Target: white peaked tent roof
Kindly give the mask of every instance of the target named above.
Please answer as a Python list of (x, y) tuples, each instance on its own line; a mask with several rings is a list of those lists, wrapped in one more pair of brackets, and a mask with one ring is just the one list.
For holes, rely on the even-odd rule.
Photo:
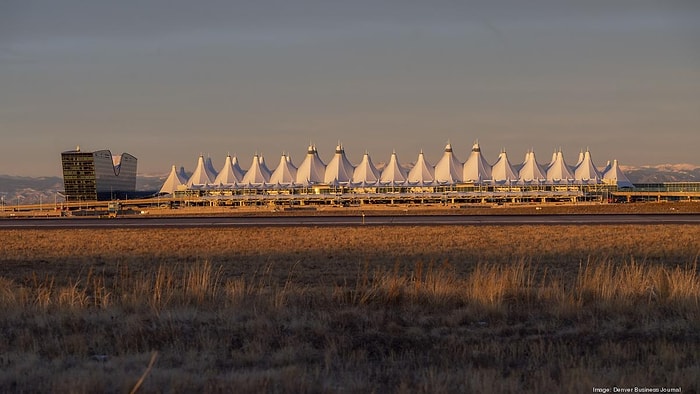
[(518, 178), (522, 181), (534, 181), (543, 180), (546, 178), (545, 173), (539, 164), (537, 163), (536, 158), (534, 151), (530, 151), (526, 153), (524, 161), (521, 166), (518, 174)]
[(292, 163), (290, 158), (287, 154), (282, 154), (280, 161), (277, 167), (272, 174), (269, 179), (269, 183), (274, 184), (284, 184), (286, 185), (294, 183), (296, 179), (297, 169)]
[(581, 161), (576, 167), (574, 171), (574, 178), (577, 180), (588, 181), (590, 180), (597, 181), (601, 179), (601, 176), (594, 164), (593, 164), (589, 150), (586, 150)]
[(396, 152), (394, 151), (391, 156), (390, 161), (382, 171), (380, 178), (380, 183), (395, 184), (404, 183), (407, 178), (407, 172), (399, 163)]
[(308, 185), (321, 183), (337, 185), (343, 184), (362, 185), (392, 184), (421, 185), (442, 185), (463, 182), (482, 183), (516, 181), (523, 185), (532, 182), (555, 184), (560, 182), (591, 183), (616, 183), (623, 187), (632, 185), (620, 169), (609, 162), (605, 169), (596, 168), (589, 149), (583, 151), (579, 164), (573, 168), (566, 164), (561, 148), (554, 152), (552, 162), (545, 168), (537, 163), (534, 151), (528, 151), (522, 164), (514, 166), (503, 151), (492, 167), (484, 158), (477, 141), (473, 147), (468, 160), (463, 164), (456, 158), (449, 143), (445, 147), (444, 154), (434, 167), (429, 164), (421, 150), (415, 165), (405, 168), (399, 163), (396, 152), (392, 153), (389, 163), (378, 171), (367, 152), (355, 168), (348, 160), (342, 145), (337, 145), (335, 154), (327, 166), (321, 160), (314, 145), (310, 145), (306, 156), (298, 169), (292, 163), (288, 154), (283, 154), (273, 176), (265, 167), (262, 156), (256, 153), (248, 173), (241, 169), (235, 156), (228, 155), (218, 177), (209, 169), (211, 160), (200, 154), (195, 170), (189, 175), (184, 175), (184, 168), (175, 169), (175, 175), (170, 174), (168, 184), (164, 184), (161, 192), (172, 192), (177, 185), (177, 177), (187, 188), (196, 189), (211, 187), (218, 189), (226, 186), (247, 185), (263, 188), (269, 186)]
[(552, 158), (550, 162), (544, 167), (546, 173), (547, 170), (548, 171), (551, 166), (556, 162), (557, 158), (557, 150), (555, 150), (552, 155)]
[(450, 142), (446, 146), (442, 157), (436, 164), (434, 168), (434, 180), (439, 183), (455, 183), (462, 180), (463, 164), (454, 156)]
[(322, 162), (314, 145), (309, 145), (306, 156), (300, 165), (297, 170), (296, 183), (299, 184), (306, 185), (314, 183), (321, 183), (324, 181), (325, 169), (326, 165)]
[(211, 184), (216, 177), (216, 175), (211, 174), (208, 170), (205, 165), (203, 156), (200, 155), (198, 159), (197, 165), (194, 171), (186, 183), (187, 187), (198, 186), (203, 186), (209, 184)]
[(463, 175), (462, 177), (463, 181), (479, 182), (484, 180), (488, 180), (492, 179), (491, 167), (482, 155), (480, 149), (478, 142), (473, 145), (471, 153), (469, 157), (464, 164)]
[(353, 176), (354, 168), (347, 158), (341, 144), (338, 144), (333, 157), (327, 165), (325, 170), (324, 183), (338, 182), (343, 183), (350, 182)]
[(253, 158), (252, 163), (242, 180), (241, 183), (245, 185), (249, 184), (256, 185), (260, 185), (265, 183), (269, 181), (269, 175), (265, 172), (260, 164), (260, 155), (255, 154)]
[(409, 172), (407, 178), (408, 182), (411, 183), (428, 184), (433, 182), (435, 178), (435, 172), (434, 167), (425, 160), (423, 151), (421, 151), (415, 164)]
[(514, 181), (518, 179), (504, 149), (499, 155), (498, 159), (492, 167), (492, 177), (494, 181)]
[(205, 167), (210, 178), (213, 180), (218, 176), (218, 172), (215, 168), (212, 161), (211, 157), (207, 157), (206, 161), (205, 162)]
[(215, 179), (213, 183), (216, 185), (233, 185), (241, 181), (243, 177), (237, 177), (233, 167), (232, 158), (228, 154), (225, 160), (224, 166)]
[(167, 193), (165, 194), (173, 194), (176, 189), (180, 186), (185, 185), (187, 179), (181, 177), (177, 170), (175, 165), (173, 165), (169, 175), (160, 190), (159, 194)]
[(237, 179), (242, 180), (245, 174), (245, 170), (244, 170), (240, 167), (238, 158), (234, 155), (231, 160), (232, 164), (232, 169)]
[(380, 173), (374, 165), (369, 155), (366, 151), (361, 161), (358, 165), (354, 170), (352, 180), (356, 183), (369, 183), (367, 184), (375, 183), (380, 179)]
[(260, 167), (263, 172), (266, 176), (266, 177), (268, 180), (271, 176), (272, 172), (267, 166), (265, 162), (264, 156), (261, 154), (260, 156), (259, 154), (259, 159)]
[(547, 169), (546, 174), (546, 179), (549, 181), (555, 181), (573, 179), (573, 176), (570, 172), (569, 168), (566, 163), (564, 159), (561, 149), (554, 154), (554, 160), (551, 164)]
[(612, 164), (608, 170), (602, 175), (605, 183), (617, 184), (618, 187), (634, 187), (633, 183), (629, 180), (619, 167), (617, 160), (613, 160)]
[(579, 154), (577, 162), (573, 167), (575, 170), (583, 161), (585, 156), (583, 150), (581, 150)]

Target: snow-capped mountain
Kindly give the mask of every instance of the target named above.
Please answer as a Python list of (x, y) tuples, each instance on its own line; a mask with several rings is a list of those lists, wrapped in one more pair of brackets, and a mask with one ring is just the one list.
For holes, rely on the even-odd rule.
[(633, 183), (647, 183), (670, 182), (696, 182), (700, 181), (700, 166), (691, 164), (660, 164), (658, 165), (632, 166), (621, 166), (621, 168)]
[[(4, 201), (4, 205), (8, 207), (15, 205), (43, 203), (51, 204), (55, 201), (62, 201), (63, 198), (57, 193), (63, 193), (64, 187), (62, 177), (28, 177), (20, 176), (0, 175), (0, 201)], [(155, 191), (159, 190), (165, 180), (166, 176), (160, 175), (137, 175), (136, 185), (137, 191)]]

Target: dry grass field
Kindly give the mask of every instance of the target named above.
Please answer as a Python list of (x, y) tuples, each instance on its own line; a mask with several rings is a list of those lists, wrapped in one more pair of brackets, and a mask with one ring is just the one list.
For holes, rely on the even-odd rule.
[(0, 392), (194, 392), (591, 392), (593, 387), (627, 387), (682, 388), (683, 392), (700, 392), (700, 279), (697, 262), (700, 251), (700, 226), (684, 225), (606, 226), (277, 227), (273, 228), (70, 230), (0, 230)]
[(224, 206), (213, 206), (181, 207), (177, 209), (150, 207), (143, 211), (149, 216), (199, 216), (204, 215), (219, 216), (316, 216), (339, 215), (358, 216), (364, 213), (368, 215), (520, 215), (547, 214), (649, 214), (700, 213), (700, 202), (694, 201), (683, 201), (681, 202), (660, 202), (603, 204), (594, 202), (562, 203), (517, 203), (453, 204), (444, 205), (432, 204), (395, 204), (391, 205), (377, 204), (366, 204), (361, 206), (345, 207), (334, 205), (323, 205), (306, 207), (314, 209), (302, 211), (288, 210), (283, 207), (257, 206), (238, 207)]

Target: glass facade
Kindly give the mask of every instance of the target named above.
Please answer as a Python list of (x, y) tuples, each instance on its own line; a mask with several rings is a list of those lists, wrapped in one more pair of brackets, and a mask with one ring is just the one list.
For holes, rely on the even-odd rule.
[(641, 183), (635, 184), (635, 191), (640, 192), (696, 192), (694, 193), (700, 192), (700, 182), (664, 182), (662, 183)]
[(95, 169), (93, 154), (92, 152), (69, 151), (62, 153), (62, 164), (65, 194), (68, 201), (97, 200), (97, 195)]
[(85, 201), (123, 199), (135, 192), (136, 182), (137, 159), (132, 155), (125, 153), (115, 159), (109, 150), (103, 150), (92, 152), (83, 152), (79, 150), (67, 151), (61, 154), (65, 193), (67, 201)]

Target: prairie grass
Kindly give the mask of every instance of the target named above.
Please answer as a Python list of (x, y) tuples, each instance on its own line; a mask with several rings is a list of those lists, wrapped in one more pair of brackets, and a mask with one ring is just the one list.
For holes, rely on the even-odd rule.
[[(700, 392), (700, 364), (700, 281), (697, 264), (699, 229), (692, 226), (582, 226), (514, 227), (370, 228), (361, 229), (321, 228), (272, 229), (260, 235), (258, 229), (110, 231), (95, 234), (64, 230), (4, 232), (0, 264), (0, 392), (127, 392), (139, 385), (138, 392), (577, 392), (612, 386), (682, 387), (684, 392)], [(599, 238), (599, 249), (582, 247)]]
[(641, 264), (684, 265), (695, 260), (700, 253), (700, 226), (686, 225), (644, 225), (640, 226), (608, 225), (564, 225), (560, 226), (434, 226), (300, 227), (196, 229), (117, 229), (96, 231), (89, 229), (23, 230), (0, 230), (0, 276), (23, 281), (36, 275), (50, 276), (63, 284), (89, 269), (103, 273), (106, 281), (113, 280), (120, 268), (126, 266), (135, 274), (158, 265), (183, 266), (204, 261), (221, 268), (222, 279), (259, 272), (268, 267), (274, 279), (282, 285), (292, 270), (297, 283), (318, 283), (320, 279), (330, 285), (354, 279), (359, 265), (367, 263), (374, 267), (391, 268), (398, 262), (403, 270), (418, 261), (441, 263), (449, 260), (458, 274), (468, 274), (479, 262), (491, 265), (529, 260), (535, 269), (546, 269), (554, 273), (578, 271), (579, 265), (590, 259), (597, 260), (626, 261), (633, 259)]

